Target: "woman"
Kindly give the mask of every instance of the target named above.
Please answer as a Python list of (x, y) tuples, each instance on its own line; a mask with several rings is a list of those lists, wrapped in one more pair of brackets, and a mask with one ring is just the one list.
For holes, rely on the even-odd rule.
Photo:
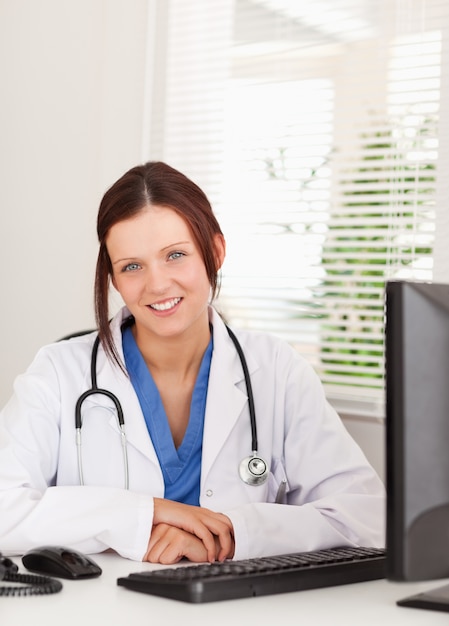
[[(74, 415), (78, 397), (91, 387), (91, 356), (97, 332), (42, 348), (27, 372), (16, 380), (14, 395), (0, 415), (0, 546), (4, 554), (19, 554), (39, 544), (63, 544), (90, 554), (111, 548), (127, 558), (171, 564), (184, 557), (196, 562), (243, 558), (309, 550), (340, 545), (383, 546), (384, 492), (381, 482), (324, 398), (322, 387), (311, 367), (288, 344), (268, 335), (235, 331), (246, 359), (254, 396), (261, 473), (264, 459), (270, 472), (249, 484), (239, 476), (239, 464), (252, 453), (248, 392), (239, 355), (224, 322), (210, 303), (218, 290), (217, 275), (225, 257), (225, 240), (205, 195), (192, 181), (164, 163), (152, 162), (129, 170), (105, 194), (98, 213), (99, 251), (95, 285), (99, 348), (94, 368), (99, 388), (115, 393), (123, 409), (128, 444), (122, 449), (124, 436), (117, 424), (115, 401), (104, 394), (87, 394), (79, 409), (83, 445), (76, 445)], [(108, 295), (111, 280), (126, 304), (109, 324)]]

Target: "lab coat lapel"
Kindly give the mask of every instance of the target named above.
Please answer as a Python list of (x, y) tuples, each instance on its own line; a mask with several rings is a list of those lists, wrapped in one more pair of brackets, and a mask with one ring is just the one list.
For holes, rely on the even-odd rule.
[[(235, 424), (247, 404), (247, 396), (243, 373), (239, 357), (223, 323), (215, 311), (211, 315), (214, 331), (214, 348), (210, 371), (203, 440), (202, 475), (202, 482), (206, 479), (209, 472)], [(254, 370), (254, 365), (247, 359), (250, 373)]]
[[(204, 426), (202, 468), (202, 482), (206, 477), (236, 422), (247, 404), (247, 394), (240, 360), (234, 345), (228, 334), (224, 323), (214, 309), (210, 307), (210, 320), (213, 326), (214, 347), (211, 365)], [(98, 353), (97, 370), (99, 386), (113, 391), (122, 404), (125, 421), (125, 427), (128, 444), (134, 447), (155, 464), (159, 465), (155, 451), (147, 430), (138, 399), (129, 380), (116, 366), (112, 366), (101, 348)], [(113, 320), (113, 334), (119, 355), (123, 360), (120, 326), (128, 311), (124, 307), (122, 316)], [(257, 369), (257, 365), (249, 354), (245, 354), (250, 375)], [(116, 420), (114, 416), (110, 421), (112, 427), (117, 429)], [(246, 410), (245, 418), (250, 420)]]
[[(126, 380), (122, 386), (120, 392), (124, 401), (123, 409), (124, 413), (126, 438), (129, 445), (135, 448), (156, 465), (160, 465), (159, 464), (142, 412), (139, 401), (130, 381)], [(111, 421), (111, 425), (117, 423)]]
[[(111, 391), (117, 396), (121, 404), (124, 416), (125, 431), (128, 445), (134, 447), (154, 464), (159, 466), (157, 456), (147, 429), (138, 398), (129, 379), (116, 365), (112, 365), (101, 348), (98, 353), (97, 364), (98, 386)], [(126, 317), (127, 309), (123, 309), (122, 317), (118, 321), (114, 318), (112, 329), (119, 356), (124, 361), (121, 338), (121, 324), (124, 317)], [(114, 413), (109, 422), (111, 427), (118, 431), (117, 421)]]

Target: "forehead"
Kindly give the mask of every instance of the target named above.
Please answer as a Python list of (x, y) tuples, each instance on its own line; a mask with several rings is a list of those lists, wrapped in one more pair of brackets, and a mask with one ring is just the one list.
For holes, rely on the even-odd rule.
[(106, 242), (108, 249), (126, 246), (138, 245), (144, 242), (146, 246), (163, 247), (179, 241), (193, 241), (191, 230), (185, 219), (170, 207), (150, 205), (144, 208), (131, 218), (119, 221), (111, 227), (106, 237)]

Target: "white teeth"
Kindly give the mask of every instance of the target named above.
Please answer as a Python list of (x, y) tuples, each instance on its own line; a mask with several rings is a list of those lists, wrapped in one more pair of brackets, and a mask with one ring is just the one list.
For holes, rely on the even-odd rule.
[(174, 299), (167, 301), (163, 303), (159, 303), (150, 305), (151, 308), (158, 311), (163, 311), (168, 310), (174, 307), (175, 306), (180, 302), (181, 298), (174, 298)]

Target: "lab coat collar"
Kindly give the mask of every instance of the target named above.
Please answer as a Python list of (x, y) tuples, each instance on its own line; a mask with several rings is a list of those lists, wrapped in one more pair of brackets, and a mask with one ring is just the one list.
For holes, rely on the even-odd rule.
[[(124, 415), (126, 436), (128, 445), (132, 446), (140, 452), (157, 466), (159, 465), (156, 453), (148, 433), (147, 427), (143, 417), (139, 401), (129, 378), (116, 364), (110, 362), (102, 348), (99, 349), (97, 363), (97, 374), (99, 386), (112, 391), (117, 397), (122, 405)], [(111, 321), (111, 330), (116, 349), (123, 366), (125, 362), (122, 343), (122, 325), (131, 316), (127, 307), (122, 307)], [(111, 417), (110, 426), (118, 431), (117, 423), (115, 417)], [(133, 416), (132, 420), (129, 416)]]
[[(213, 329), (214, 347), (209, 378), (209, 382), (204, 429), (202, 467), (202, 485), (207, 476), (236, 422), (247, 404), (247, 391), (244, 382), (244, 375), (238, 354), (232, 341), (227, 332), (224, 322), (216, 311), (210, 306), (209, 316)], [(244, 345), (243, 348), (250, 376), (254, 373), (258, 366), (252, 355), (246, 354)], [(245, 419), (247, 414), (249, 433), (249, 411), (245, 410)]]
[[(225, 323), (214, 308), (209, 306), (209, 319), (213, 329), (214, 346), (209, 377), (209, 383), (206, 406), (203, 441), (202, 478), (203, 482), (225, 443), (236, 422), (247, 404), (247, 395), (243, 372), (239, 357), (234, 345), (226, 329)], [(155, 463), (158, 463), (156, 453), (149, 437), (144, 419), (126, 419), (127, 414), (141, 415), (140, 405), (129, 378), (115, 365), (111, 366), (103, 351), (99, 351), (97, 368), (99, 384), (113, 391), (124, 405), (126, 435), (129, 443)], [(124, 363), (121, 333), (121, 326), (130, 315), (129, 310), (124, 306), (111, 321), (111, 329), (118, 354)], [(258, 365), (252, 355), (247, 353), (242, 345), (250, 375), (257, 371)], [(100, 378), (104, 367), (104, 383)], [(115, 418), (110, 424), (116, 427)]]

